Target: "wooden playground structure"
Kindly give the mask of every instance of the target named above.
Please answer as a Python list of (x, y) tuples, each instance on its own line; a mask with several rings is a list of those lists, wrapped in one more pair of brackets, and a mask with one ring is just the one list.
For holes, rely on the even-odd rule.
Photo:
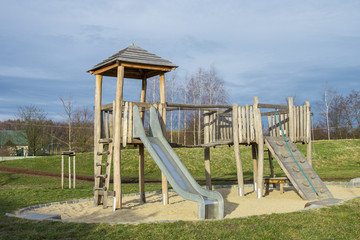
[[(234, 145), (235, 156), (237, 169), (237, 179), (239, 191), (239, 196), (243, 196), (244, 182), (243, 177), (242, 162), (239, 145), (251, 146), (252, 150), (254, 189), (257, 193), (258, 198), (262, 198), (264, 191), (264, 145), (268, 147), (269, 158), (275, 157), (303, 199), (325, 198), (332, 197), (311, 167), (311, 131), (310, 104), (307, 100), (302, 106), (295, 106), (291, 97), (288, 100), (288, 105), (261, 104), (258, 97), (254, 97), (253, 104), (243, 106), (235, 105), (201, 105), (170, 103), (166, 102), (165, 89), (165, 74), (178, 67), (172, 63), (132, 44), (89, 70), (96, 77), (95, 94), (94, 144), (94, 176), (95, 180), (94, 195), (95, 205), (108, 206), (108, 196), (114, 196), (114, 203), (113, 208), (118, 209), (122, 207), (121, 168), (121, 146), (134, 145), (138, 146), (139, 152), (139, 189), (141, 201), (146, 203), (144, 181), (144, 146), (139, 138), (133, 138), (133, 106), (137, 105), (140, 109), (141, 118), (144, 123), (145, 112), (153, 105), (158, 111), (164, 137), (166, 133), (167, 112), (176, 111), (197, 111), (201, 116), (198, 131), (198, 141), (196, 145), (188, 146), (177, 143), (169, 143), (173, 146), (182, 147), (204, 147), (204, 162), (207, 188), (211, 190), (211, 173), (210, 148), (219, 145)], [(123, 96), (124, 77), (142, 81), (141, 97), (139, 102), (124, 101)], [(103, 76), (116, 77), (116, 94), (115, 99), (111, 104), (102, 104), (102, 88)], [(160, 83), (160, 102), (154, 103), (145, 102), (146, 96), (147, 79), (159, 75)], [(162, 173), (162, 183), (163, 203), (168, 205), (168, 181)], [(306, 161), (293, 143), (300, 142), (307, 144)], [(113, 174), (113, 191), (109, 191), (109, 187), (111, 174)], [(291, 157), (299, 159), (299, 163), (288, 163)], [(300, 169), (305, 178), (299, 175)], [(273, 109), (268, 112), (264, 109)], [(284, 136), (288, 140), (284, 142)], [(113, 173), (110, 172), (113, 165)]]

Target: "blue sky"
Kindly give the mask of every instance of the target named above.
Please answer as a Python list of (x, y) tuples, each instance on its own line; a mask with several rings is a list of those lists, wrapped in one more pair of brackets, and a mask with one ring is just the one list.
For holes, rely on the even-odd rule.
[[(230, 1), (192, 1), (188, 0), (174, 1), (151, 1), (119, 0), (115, 1), (71, 0), (0, 0), (0, 120), (13, 119), (18, 106), (34, 104), (44, 108), (50, 118), (61, 120), (63, 111), (59, 97), (72, 95), (75, 104), (93, 106), (94, 77), (86, 71), (96, 64), (132, 43), (173, 62), (179, 66), (177, 72), (179, 77), (195, 72), (198, 67), (208, 68), (213, 63), (225, 81), (230, 93), (230, 103), (251, 104), (253, 95), (259, 95), (261, 103), (284, 103), (285, 97), (296, 95), (296, 101), (310, 100), (312, 104), (320, 100), (325, 84), (333, 88), (342, 94), (347, 94), (352, 90), (360, 90), (360, 1), (354, 0), (339, 1), (335, 0), (299, 1), (286, 0)], [(130, 99), (139, 96), (137, 86), (127, 86), (124, 99)], [(104, 97), (104, 102), (110, 102), (113, 97), (111, 92)], [(109, 79), (107, 89), (111, 89), (113, 82)]]

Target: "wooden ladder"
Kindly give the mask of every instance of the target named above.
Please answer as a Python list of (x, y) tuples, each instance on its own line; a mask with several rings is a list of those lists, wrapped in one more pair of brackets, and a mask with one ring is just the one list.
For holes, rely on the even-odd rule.
[[(113, 142), (111, 138), (107, 138), (98, 140), (98, 149), (95, 166), (95, 171), (94, 202), (95, 206), (103, 204), (103, 208), (107, 208), (108, 204), (108, 196), (113, 196), (113, 192), (109, 191), (110, 179), (112, 159), (113, 146)], [(103, 162), (103, 155), (107, 155), (107, 159), (106, 162)], [(103, 174), (103, 167), (106, 167), (105, 174)]]

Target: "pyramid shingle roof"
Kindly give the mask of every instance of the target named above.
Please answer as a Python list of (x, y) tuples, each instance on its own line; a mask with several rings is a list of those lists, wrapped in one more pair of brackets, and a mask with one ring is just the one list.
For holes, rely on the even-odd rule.
[(139, 47), (132, 44), (130, 46), (122, 50), (103, 61), (96, 65), (92, 68), (88, 72), (94, 71), (103, 67), (109, 66), (117, 62), (117, 61), (122, 62), (141, 64), (159, 66), (161, 66), (173, 68), (177, 68), (179, 66), (177, 66), (170, 61), (162, 58)]

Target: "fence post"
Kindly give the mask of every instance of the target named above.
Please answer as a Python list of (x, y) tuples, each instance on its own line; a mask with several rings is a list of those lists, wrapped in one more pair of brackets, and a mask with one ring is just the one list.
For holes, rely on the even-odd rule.
[(312, 166), (312, 158), (311, 143), (312, 145), (311, 138), (311, 116), (310, 107), (310, 103), (309, 101), (305, 101), (306, 111), (306, 137), (305, 141), (307, 145), (307, 159), (308, 163)]
[(294, 119), (293, 102), (293, 98), (291, 97), (288, 98), (289, 114), (289, 128), (290, 134), (289, 132), (290, 139), (293, 143), (295, 139), (294, 138), (294, 132), (295, 134), (294, 130), (295, 128), (294, 123)]

